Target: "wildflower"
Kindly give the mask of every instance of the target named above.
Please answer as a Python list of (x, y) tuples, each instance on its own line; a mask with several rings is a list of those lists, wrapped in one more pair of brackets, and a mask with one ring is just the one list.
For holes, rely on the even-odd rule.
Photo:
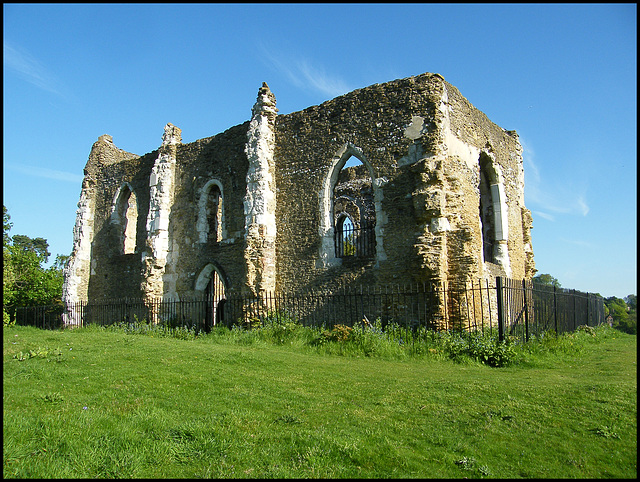
[(83, 410), (87, 410), (88, 408), (89, 407), (85, 406), (84, 405)]

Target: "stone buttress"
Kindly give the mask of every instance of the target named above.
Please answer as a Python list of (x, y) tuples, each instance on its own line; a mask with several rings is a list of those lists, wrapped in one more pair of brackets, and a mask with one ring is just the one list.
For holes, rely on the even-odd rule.
[(266, 291), (275, 291), (276, 273), (276, 252), (275, 248), (276, 234), (276, 192), (274, 168), (275, 125), (277, 112), (275, 95), (271, 92), (267, 84), (263, 83), (259, 90), (257, 100), (252, 110), (252, 116), (247, 134), (247, 142), (245, 150), (249, 164), (246, 178), (247, 186), (244, 201), (245, 225), (245, 236), (246, 288), (253, 295)]
[(152, 170), (149, 183), (150, 189), (150, 197), (149, 210), (146, 225), (147, 237), (145, 249), (142, 254), (143, 274), (142, 291), (147, 298), (154, 299), (171, 297), (173, 291), (170, 286), (165, 286), (164, 278), (169, 248), (169, 220), (174, 197), (175, 174), (177, 147), (181, 142), (181, 130), (169, 123), (165, 126), (162, 145), (158, 152), (158, 156)]

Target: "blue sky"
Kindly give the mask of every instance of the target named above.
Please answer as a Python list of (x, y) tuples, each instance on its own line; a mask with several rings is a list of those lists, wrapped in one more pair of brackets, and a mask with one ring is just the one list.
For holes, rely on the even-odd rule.
[(53, 256), (70, 253), (83, 172), (92, 144), (100, 135), (109, 134), (119, 148), (142, 155), (159, 147), (165, 123), (170, 122), (182, 129), (183, 143), (211, 136), (249, 119), (259, 86), (265, 80), (276, 95), (279, 113), (289, 114), (358, 88), (429, 72), (439, 73), (497, 125), (518, 132), (524, 150), (525, 204), (533, 213), (532, 239), (537, 270), (557, 277), (563, 287), (621, 297), (637, 292), (637, 8), (635, 4), (504, 5), (362, 4), (249, 4), (33, 5), (3, 4), (3, 200), (14, 224), (10, 233), (47, 238)]

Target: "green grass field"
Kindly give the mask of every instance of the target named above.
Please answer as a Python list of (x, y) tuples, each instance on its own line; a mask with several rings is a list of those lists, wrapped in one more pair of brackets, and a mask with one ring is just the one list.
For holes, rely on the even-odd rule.
[(47, 332), (26, 326), (3, 329), (3, 477), (40, 478), (76, 477), (91, 478), (305, 477), (432, 478), (637, 478), (637, 338), (606, 328), (516, 346), (517, 356), (511, 365), (497, 369), (461, 356), (452, 361), (437, 344), (422, 350), (369, 349), (360, 351), (344, 342), (309, 343), (315, 335), (302, 330), (291, 336), (263, 337), (259, 331), (219, 330), (209, 335), (179, 339), (150, 331), (145, 335), (95, 328)]

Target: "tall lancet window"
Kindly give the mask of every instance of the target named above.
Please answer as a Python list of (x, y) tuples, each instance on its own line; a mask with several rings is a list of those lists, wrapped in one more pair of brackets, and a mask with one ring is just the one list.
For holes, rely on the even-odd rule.
[(111, 223), (117, 227), (118, 238), (121, 253), (126, 254), (131, 254), (137, 252), (137, 235), (138, 207), (137, 198), (130, 185), (126, 182), (120, 189), (113, 206), (112, 210)]

